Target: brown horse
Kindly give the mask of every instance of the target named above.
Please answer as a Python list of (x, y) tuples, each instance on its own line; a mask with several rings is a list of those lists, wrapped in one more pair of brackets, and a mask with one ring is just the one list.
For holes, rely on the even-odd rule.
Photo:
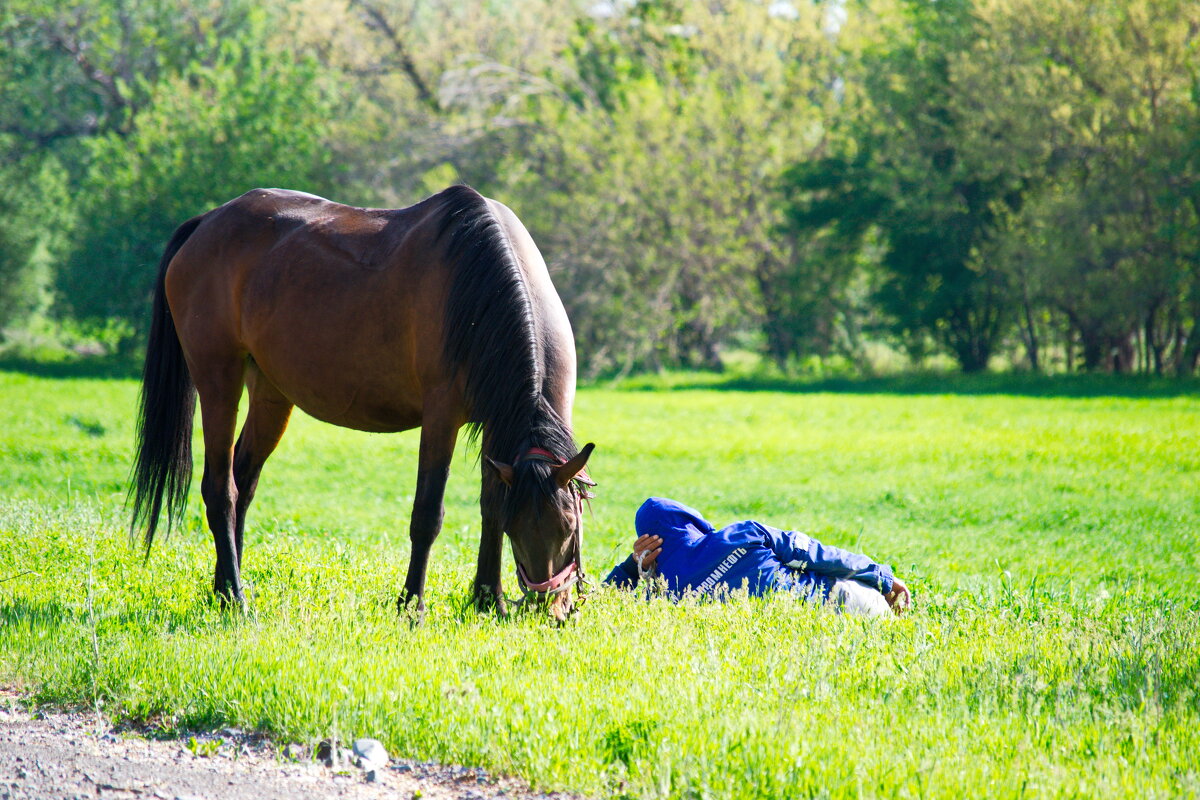
[[(130, 486), (134, 530), (145, 524), (148, 553), (165, 504), (169, 527), (183, 510), (191, 476), (191, 444), (195, 397), (200, 399), (205, 453), (201, 491), (217, 552), (214, 591), (223, 598), (244, 606), (241, 569), (245, 520), (263, 465), (281, 439), (294, 406), (335, 425), (380, 433), (421, 427), (417, 485), (410, 524), (411, 556), (400, 604), (422, 610), (429, 552), (442, 524), (444, 491), (459, 428), (482, 437), (481, 537), (474, 588), (477, 606), (504, 608), (501, 580), (503, 533), (508, 532), (522, 590), (546, 602), (558, 619), (571, 610), (570, 588), (582, 574), (582, 499), (586, 496), (584, 467), (594, 445), (577, 452), (570, 426), (576, 376), (574, 342), (568, 318), (533, 239), (509, 208), (458, 185), (405, 209), (356, 209), (301, 192), (256, 189), (179, 226), (161, 259), (143, 376), (136, 461)], [(235, 445), (234, 436), (243, 384), (249, 391), (249, 412)]]

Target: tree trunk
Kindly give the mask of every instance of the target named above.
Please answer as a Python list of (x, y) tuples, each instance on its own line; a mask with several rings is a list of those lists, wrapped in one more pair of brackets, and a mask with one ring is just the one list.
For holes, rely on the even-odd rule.
[(962, 371), (967, 374), (984, 372), (987, 368), (991, 350), (990, 343), (981, 337), (973, 337), (959, 343), (954, 349), (955, 355)]
[(1159, 375), (1163, 374), (1164, 360), (1164, 354), (1169, 342), (1169, 334), (1165, 337), (1160, 337), (1156, 322), (1163, 304), (1161, 301), (1155, 301), (1148, 310), (1145, 317), (1142, 334), (1144, 339), (1145, 359), (1145, 371), (1153, 370), (1154, 374)]
[(681, 367), (719, 372), (724, 371), (724, 365), (720, 358), (714, 339), (714, 332), (703, 318), (695, 318), (682, 324), (673, 337), (676, 359)]
[(782, 369), (786, 367), (787, 359), (796, 351), (796, 337), (793, 328), (789, 325), (777, 285), (778, 275), (768, 266), (769, 260), (765, 257), (761, 257), (756, 265), (755, 275), (764, 309), (762, 328), (765, 335), (767, 355)]
[(1183, 324), (1178, 308), (1173, 315), (1171, 326), (1171, 331), (1169, 335), (1170, 341), (1170, 355), (1173, 368), (1177, 373), (1181, 362), (1185, 340)]
[(1083, 367), (1084, 371), (1091, 372), (1098, 371), (1109, 364), (1110, 341), (1107, 337), (1102, 335), (1098, 331), (1077, 326), (1082, 347)]
[(1131, 333), (1122, 336), (1112, 337), (1109, 346), (1111, 371), (1120, 374), (1130, 374), (1134, 368), (1136, 348), (1133, 341), (1134, 337)]
[(1200, 319), (1193, 326), (1186, 338), (1186, 343), (1179, 354), (1176, 369), (1178, 377), (1186, 377), (1195, 374), (1200, 356)]
[(1066, 364), (1066, 370), (1069, 374), (1074, 372), (1074, 329), (1071, 323), (1069, 322), (1064, 328), (1064, 349)]
[(1032, 372), (1040, 372), (1039, 355), (1039, 342), (1030, 304), (1026, 297), (1023, 301), (1023, 315), (1021, 328), (1025, 347)]

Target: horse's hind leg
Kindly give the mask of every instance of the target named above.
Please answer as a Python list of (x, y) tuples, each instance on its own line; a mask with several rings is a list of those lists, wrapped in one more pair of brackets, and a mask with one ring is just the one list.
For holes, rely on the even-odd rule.
[(236, 543), (236, 505), (238, 493), (233, 477), (233, 446), (238, 406), (243, 384), (244, 360), (232, 354), (231, 358), (194, 359), (192, 370), (201, 406), (205, 451), (204, 471), (201, 487), (208, 523), (214, 539), (217, 559), (214, 580), (214, 592), (222, 599), (244, 605)]
[(249, 392), (249, 407), (247, 417), (234, 449), (233, 472), (237, 497), (236, 504), (235, 547), (239, 571), (242, 559), (246, 512), (253, 499), (263, 465), (277, 446), (285, 431), (294, 405), (251, 363), (247, 368), (246, 381)]

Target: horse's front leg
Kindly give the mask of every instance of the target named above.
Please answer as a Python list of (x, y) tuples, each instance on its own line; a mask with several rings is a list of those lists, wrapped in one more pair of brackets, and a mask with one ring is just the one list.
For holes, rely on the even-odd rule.
[(417, 485), (410, 524), (411, 553), (409, 567), (403, 590), (398, 601), (398, 606), (402, 614), (411, 609), (419, 615), (424, 612), (424, 591), (430, 550), (440, 531), (444, 512), (443, 499), (459, 426), (455, 421), (431, 414), (423, 423), (420, 444)]
[(488, 466), (484, 463), (480, 499), (482, 526), (480, 544), (474, 588), (474, 599), (477, 611), (484, 612), (494, 609), (501, 618), (507, 614), (502, 590), (501, 573), (503, 538), (501, 515), (504, 485), (490, 473)]

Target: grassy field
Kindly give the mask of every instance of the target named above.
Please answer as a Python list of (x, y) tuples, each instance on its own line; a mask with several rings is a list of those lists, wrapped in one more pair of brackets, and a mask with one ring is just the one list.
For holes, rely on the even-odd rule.
[(0, 679), (46, 702), (87, 705), (170, 729), (232, 725), (261, 728), (293, 740), (373, 735), (401, 755), (474, 764), (592, 795), (679, 798), (725, 797), (1200, 796), (1200, 395), (1165, 383), (931, 379), (804, 387), (677, 377), (581, 390), (576, 407), (578, 439), (599, 445), (590, 470), (600, 484), (587, 524), (585, 561), (595, 580), (629, 550), (633, 511), (648, 494), (685, 499), (719, 524), (749, 516), (873, 554), (907, 579), (918, 603), (912, 615), (887, 625), (846, 618), (784, 598), (735, 600), (723, 606), (645, 602), (616, 591), (596, 590), (566, 628), (529, 614), (501, 622), (465, 609), (478, 527), (475, 453), (462, 450), (450, 481), (444, 531), (434, 551), (427, 622), (415, 630), (397, 622), (393, 603), (405, 574), (417, 435), (359, 435), (298, 416), (266, 471), (250, 518), (245, 573), (251, 583), (252, 613), (245, 618), (226, 615), (208, 599), (214, 557), (195, 489), (184, 529), (157, 544), (148, 564), (126, 542), (121, 504), (130, 456), (136, 384), (126, 380), (39, 377), (0, 372)]

